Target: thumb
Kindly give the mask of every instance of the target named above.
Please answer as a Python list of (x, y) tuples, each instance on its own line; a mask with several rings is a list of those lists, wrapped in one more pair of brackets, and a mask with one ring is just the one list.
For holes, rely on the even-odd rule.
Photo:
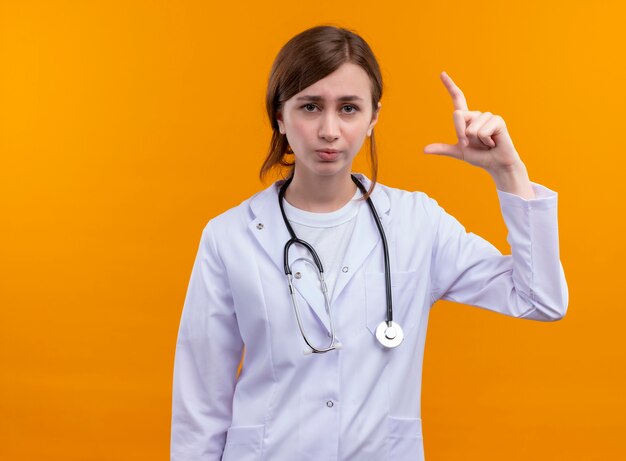
[(440, 143), (434, 143), (428, 145), (424, 147), (424, 153), (429, 154), (444, 155), (458, 158), (462, 157), (457, 146), (448, 144)]

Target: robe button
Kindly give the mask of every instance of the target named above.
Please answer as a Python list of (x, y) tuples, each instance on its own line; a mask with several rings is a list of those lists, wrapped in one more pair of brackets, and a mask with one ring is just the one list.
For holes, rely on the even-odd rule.
[(344, 266), (342, 269), (343, 274), (344, 273), (347, 273), (349, 270), (348, 266)]
[(326, 402), (327, 407), (331, 408), (332, 407), (334, 406), (334, 402), (330, 400)]
[(258, 223), (256, 227), (257, 227), (257, 229), (261, 230), (265, 227), (264, 226), (262, 223)]

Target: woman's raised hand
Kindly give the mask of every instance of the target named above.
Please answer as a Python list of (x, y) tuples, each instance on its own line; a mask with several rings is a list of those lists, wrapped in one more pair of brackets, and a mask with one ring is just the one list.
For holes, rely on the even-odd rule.
[(483, 168), (493, 175), (503, 170), (508, 170), (520, 163), (521, 159), (514, 147), (503, 118), (490, 112), (470, 111), (467, 105), (466, 99), (462, 91), (446, 73), (442, 72), (440, 76), (452, 99), (454, 107), (453, 117), (458, 140), (456, 144), (435, 143), (425, 146), (424, 151), (427, 154), (445, 155), (464, 160), (473, 165)]

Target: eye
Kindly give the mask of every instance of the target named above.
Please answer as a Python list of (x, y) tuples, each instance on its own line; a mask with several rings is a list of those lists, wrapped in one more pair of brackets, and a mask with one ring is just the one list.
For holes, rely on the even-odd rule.
[(344, 109), (349, 108), (351, 109), (345, 113), (351, 114), (359, 110), (357, 106), (350, 104), (343, 106)]
[[(312, 103), (307, 103), (300, 107), (302, 108), (306, 111), (304, 112), (313, 112), (315, 109), (316, 105)], [(312, 110), (309, 110), (310, 109)]]

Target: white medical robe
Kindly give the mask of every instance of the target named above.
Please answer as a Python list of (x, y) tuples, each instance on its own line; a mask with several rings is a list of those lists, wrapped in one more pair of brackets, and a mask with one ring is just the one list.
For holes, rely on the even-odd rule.
[[(532, 182), (536, 198), (529, 200), (497, 190), (512, 255), (503, 255), (493, 245), (467, 230), (426, 194), (376, 185), (372, 197), (389, 241), (394, 319), (403, 327), (405, 338), (399, 347), (385, 350), (375, 338), (376, 327), (386, 316), (383, 252), (380, 236), (366, 203), (360, 206), (355, 227), (331, 301), (337, 336), (344, 348), (323, 354), (304, 354), (305, 344), (298, 328), (283, 267), (283, 248), (289, 237), (276, 202), (279, 182), (211, 220), (203, 230), (184, 305), (178, 336), (174, 369), (171, 444), (171, 461), (415, 461), (424, 460), (420, 406), (422, 362), (430, 308), (439, 298), (472, 305), (520, 318), (551, 322), (565, 316), (568, 303), (568, 289), (560, 259), (557, 219), (557, 193)], [(303, 277), (294, 281), (306, 331), (316, 345), (328, 344), (329, 325), (317, 278)], [(241, 376), (235, 377), (245, 344), (245, 354)], [(359, 176), (367, 189), (369, 179)]]

